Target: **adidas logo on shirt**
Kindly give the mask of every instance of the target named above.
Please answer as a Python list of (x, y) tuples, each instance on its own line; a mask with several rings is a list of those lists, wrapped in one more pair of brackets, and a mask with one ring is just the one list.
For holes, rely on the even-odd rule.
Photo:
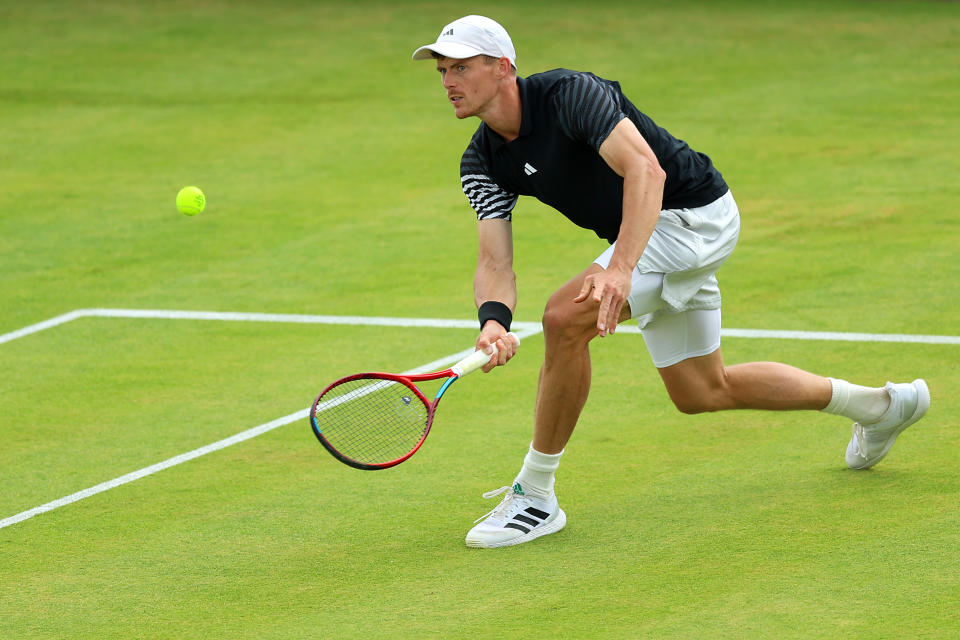
[(525, 162), (524, 171), (528, 176), (533, 174), (537, 172), (537, 169), (530, 164)]

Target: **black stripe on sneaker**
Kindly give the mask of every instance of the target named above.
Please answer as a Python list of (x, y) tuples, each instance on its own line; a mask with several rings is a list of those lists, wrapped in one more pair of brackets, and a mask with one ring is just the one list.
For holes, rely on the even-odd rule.
[(511, 528), (519, 530), (526, 534), (531, 530), (519, 524), (512, 522), (510, 522), (506, 524), (505, 523), (504, 528)]
[(549, 517), (549, 513), (539, 510), (533, 507), (528, 507), (525, 512), (541, 520), (545, 520)]
[(535, 527), (542, 522), (526, 516), (522, 514), (517, 514), (519, 515), (514, 516), (513, 520), (525, 523), (531, 525), (531, 527)]

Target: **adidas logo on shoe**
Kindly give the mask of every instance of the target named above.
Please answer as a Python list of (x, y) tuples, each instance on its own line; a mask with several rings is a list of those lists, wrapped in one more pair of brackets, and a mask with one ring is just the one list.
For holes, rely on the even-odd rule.
[(551, 514), (529, 506), (524, 512), (513, 516), (511, 520), (504, 525), (504, 528), (510, 528), (518, 530), (526, 534), (536, 527), (543, 524)]

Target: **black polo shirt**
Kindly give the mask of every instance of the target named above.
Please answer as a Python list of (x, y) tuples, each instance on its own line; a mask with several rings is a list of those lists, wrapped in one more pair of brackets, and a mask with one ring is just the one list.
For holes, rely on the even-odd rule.
[(727, 191), (727, 185), (708, 157), (691, 149), (686, 143), (674, 137), (637, 109), (623, 94), (618, 83), (586, 73), (559, 69), (517, 79), (522, 107), (521, 127), (518, 138), (508, 142), (484, 123), (479, 126), (461, 160), (461, 181), (464, 192), (480, 219), (499, 218), (510, 219), (519, 194), (533, 196), (556, 209), (577, 225), (593, 230), (598, 236), (612, 243), (618, 235), (622, 217), (623, 179), (612, 170), (599, 154), (599, 147), (623, 117), (630, 118), (653, 151), (666, 174), (662, 208), (668, 209), (700, 207), (714, 201)]

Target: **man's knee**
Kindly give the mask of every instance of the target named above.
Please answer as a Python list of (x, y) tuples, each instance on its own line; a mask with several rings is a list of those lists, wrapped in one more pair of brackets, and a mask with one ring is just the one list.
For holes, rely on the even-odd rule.
[(583, 338), (588, 340), (596, 334), (596, 310), (592, 314), (586, 313), (583, 305), (560, 299), (555, 296), (548, 301), (543, 314), (542, 323), (545, 334), (556, 337)]

